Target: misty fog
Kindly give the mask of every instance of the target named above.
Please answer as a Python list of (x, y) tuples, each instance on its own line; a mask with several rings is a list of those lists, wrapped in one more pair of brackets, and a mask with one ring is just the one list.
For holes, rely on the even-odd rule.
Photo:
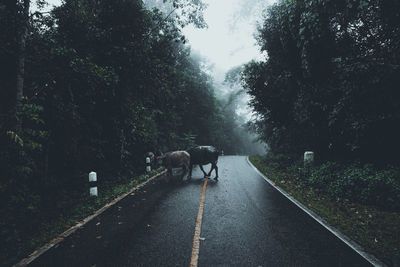
[[(199, 29), (192, 25), (185, 26), (182, 30), (191, 48), (191, 57), (198, 62), (204, 72), (211, 76), (217, 98), (221, 103), (223, 111), (227, 114), (232, 112), (231, 118), (236, 122), (232, 126), (231, 133), (239, 141), (236, 145), (235, 154), (266, 154), (266, 144), (258, 141), (258, 136), (249, 130), (247, 125), (252, 119), (253, 115), (251, 110), (248, 106), (249, 97), (244, 90), (240, 82), (240, 72), (243, 65), (254, 59), (260, 59), (264, 56), (259, 52), (254, 35), (257, 28), (257, 23), (261, 20), (264, 8), (276, 1), (266, 0), (221, 0), (217, 1), (204, 1), (207, 6), (204, 10), (204, 17), (207, 28)], [(161, 0), (145, 0), (146, 5), (150, 8), (157, 8), (163, 11), (166, 15), (174, 16), (173, 8), (170, 3), (165, 3)]]

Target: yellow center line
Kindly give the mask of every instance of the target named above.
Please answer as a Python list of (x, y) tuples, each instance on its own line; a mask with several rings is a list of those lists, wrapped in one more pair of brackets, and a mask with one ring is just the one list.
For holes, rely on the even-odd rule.
[(205, 193), (208, 179), (206, 178), (204, 183), (203, 186), (200, 204), (197, 217), (195, 230), (193, 242), (192, 254), (191, 258), (190, 267), (197, 267), (198, 263), (199, 250), (200, 242), (200, 236), (202, 220), (203, 210), (204, 207)]

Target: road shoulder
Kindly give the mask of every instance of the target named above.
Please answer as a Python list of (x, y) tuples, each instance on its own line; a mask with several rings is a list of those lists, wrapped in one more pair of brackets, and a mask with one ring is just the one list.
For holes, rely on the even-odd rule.
[(145, 181), (139, 184), (107, 203), (102, 207), (94, 212), (94, 213), (79, 221), (73, 226), (68, 229), (62, 233), (57, 237), (53, 239), (44, 245), (38, 248), (27, 257), (21, 260), (13, 266), (25, 266), (29, 264), (39, 257), (52, 248), (56, 246), (60, 243), (66, 238), (100, 215), (108, 209), (116, 204), (129, 195), (136, 191), (140, 189), (150, 182), (166, 173), (166, 170), (165, 170), (151, 177)]
[(311, 217), (325, 228), (343, 242), (351, 248), (370, 263), (375, 266), (387, 266), (373, 255), (365, 251), (361, 246), (332, 226), (328, 224), (328, 222), (317, 214), (309, 209), (304, 205), (293, 197), (280, 187), (273, 181), (268, 178), (253, 165), (247, 156), (247, 161), (250, 166), (269, 184), (283, 195)]

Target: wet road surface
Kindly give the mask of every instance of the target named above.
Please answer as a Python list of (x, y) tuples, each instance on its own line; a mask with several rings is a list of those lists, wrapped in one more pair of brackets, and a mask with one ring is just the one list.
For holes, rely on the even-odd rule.
[[(198, 266), (371, 266), (369, 263), (269, 185), (248, 163), (245, 156), (224, 156), (219, 159), (219, 181), (208, 180), (203, 211), (198, 260)], [(163, 179), (152, 182), (134, 195), (130, 195), (90, 222), (58, 245), (34, 261), (30, 266), (190, 266), (194, 233), (204, 181), (200, 169), (195, 169), (192, 180), (179, 184), (168, 183)]]

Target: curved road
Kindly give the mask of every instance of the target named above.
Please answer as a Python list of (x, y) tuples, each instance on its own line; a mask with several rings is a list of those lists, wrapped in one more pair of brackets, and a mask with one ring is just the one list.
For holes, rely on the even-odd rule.
[[(371, 266), (364, 259), (292, 203), (266, 182), (248, 163), (245, 156), (222, 156), (219, 160), (220, 181), (208, 180), (206, 189), (201, 229), (198, 266)], [(161, 179), (148, 185), (134, 195), (130, 195), (76, 232), (58, 245), (34, 261), (30, 266), (190, 266), (195, 228), (204, 181), (200, 171), (195, 169), (192, 180), (178, 184), (170, 184)]]

